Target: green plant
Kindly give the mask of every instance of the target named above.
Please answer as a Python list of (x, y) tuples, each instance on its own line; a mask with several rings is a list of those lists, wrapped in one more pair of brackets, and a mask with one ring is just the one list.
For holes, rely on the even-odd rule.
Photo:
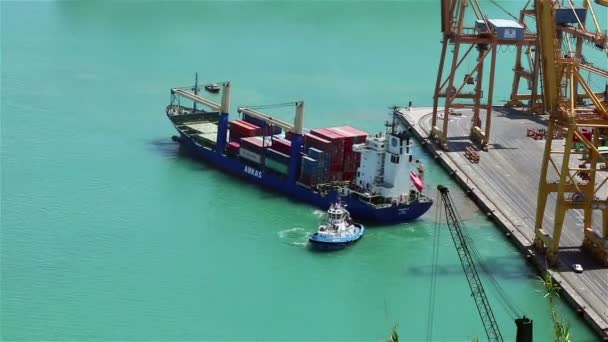
[(551, 312), (551, 318), (553, 322), (555, 339), (556, 342), (570, 342), (569, 327), (568, 322), (559, 318), (557, 314), (556, 305), (555, 301), (559, 296), (559, 292), (560, 288), (559, 285), (554, 283), (553, 279), (547, 271), (542, 277), (538, 277), (540, 283), (543, 285), (545, 294), (544, 297), (549, 299), (550, 306)]
[(397, 330), (397, 325), (394, 325), (391, 330), (391, 334), (387, 340), (389, 342), (399, 342), (399, 336)]

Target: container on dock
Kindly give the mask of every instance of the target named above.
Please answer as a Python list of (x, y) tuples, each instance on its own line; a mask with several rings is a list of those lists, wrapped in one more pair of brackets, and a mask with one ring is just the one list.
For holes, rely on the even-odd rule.
[(556, 24), (562, 25), (563, 24), (578, 24), (577, 15), (580, 20), (585, 25), (585, 21), (587, 12), (586, 8), (574, 6), (574, 8), (568, 5), (558, 5), (555, 11), (555, 18)]
[(285, 175), (288, 173), (288, 164), (277, 160), (272, 159), (267, 157), (264, 162), (265, 166), (269, 169), (270, 169), (278, 173)]
[(248, 150), (248, 149), (241, 146), (239, 150), (239, 157), (254, 163), (257, 164), (261, 164), (262, 160), (262, 159), (261, 155), (253, 151)]
[(227, 145), (226, 149), (226, 153), (231, 156), (238, 156), (239, 152), (240, 144), (239, 142), (229, 142)]
[[(590, 130), (583, 128), (580, 133), (584, 136), (587, 140), (592, 141), (594, 132), (594, 130)], [(573, 141), (577, 142), (582, 140), (576, 135), (573, 136)]]

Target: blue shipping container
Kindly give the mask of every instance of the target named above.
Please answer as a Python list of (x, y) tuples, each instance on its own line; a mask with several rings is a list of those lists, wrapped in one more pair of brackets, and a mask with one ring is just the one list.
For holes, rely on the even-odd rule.
[(587, 11), (584, 7), (574, 7), (574, 9), (569, 6), (557, 6), (555, 14), (555, 19), (557, 24), (578, 24), (577, 15), (581, 22), (581, 23), (585, 24), (586, 15)]
[(314, 159), (307, 156), (303, 156), (302, 159), (302, 168), (301, 173), (304, 175), (315, 176), (319, 175), (323, 173), (323, 169), (319, 167), (318, 162), (318, 161)]
[(331, 158), (329, 158), (329, 153), (315, 148), (313, 147), (309, 147), (308, 149), (308, 153), (311, 157), (316, 159), (319, 160), (327, 161)]

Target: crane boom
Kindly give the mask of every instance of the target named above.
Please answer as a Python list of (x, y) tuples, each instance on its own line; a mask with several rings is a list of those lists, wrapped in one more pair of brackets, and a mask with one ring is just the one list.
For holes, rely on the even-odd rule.
[(465, 238), (461, 229), (460, 224), (455, 212), (452, 200), (447, 187), (440, 185), (438, 187), (446, 215), (446, 221), (460, 260), (470, 288), (487, 336), (489, 341), (504, 341), (486, 295), (470, 251)]

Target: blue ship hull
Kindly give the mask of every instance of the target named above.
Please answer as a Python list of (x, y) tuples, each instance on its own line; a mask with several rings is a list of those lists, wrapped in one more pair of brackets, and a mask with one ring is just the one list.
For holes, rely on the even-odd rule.
[(343, 249), (348, 246), (356, 242), (363, 236), (365, 229), (364, 225), (359, 225), (360, 229), (357, 234), (349, 237), (343, 238), (328, 238), (320, 236), (316, 233), (312, 235), (309, 239), (310, 244), (313, 249), (321, 251), (333, 251)]
[[(326, 211), (331, 204), (337, 201), (338, 195), (337, 191), (331, 191), (322, 195), (306, 186), (295, 182), (289, 182), (287, 177), (283, 178), (267, 171), (260, 167), (251, 166), (243, 162), (239, 158), (227, 156), (202, 146), (196, 142), (187, 134), (177, 129), (180, 134), (179, 142), (194, 156), (209, 163), (214, 166), (229, 173), (259, 185), (264, 188), (276, 191), (296, 200), (308, 203)], [(342, 202), (346, 204), (353, 218), (363, 221), (391, 224), (414, 220), (429, 210), (432, 205), (432, 201), (419, 202), (415, 201), (408, 204), (383, 207), (379, 208), (351, 196), (342, 197)]]

